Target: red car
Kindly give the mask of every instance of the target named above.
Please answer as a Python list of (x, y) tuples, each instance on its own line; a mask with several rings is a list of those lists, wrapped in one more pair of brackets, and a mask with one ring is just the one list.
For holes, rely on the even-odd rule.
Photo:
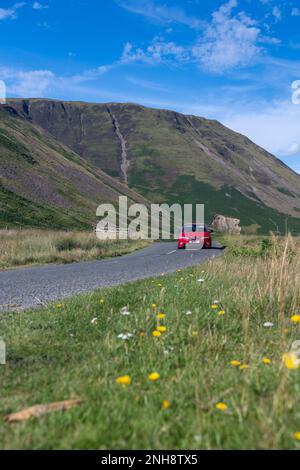
[(198, 244), (202, 248), (212, 248), (212, 239), (211, 234), (213, 231), (203, 224), (199, 223), (190, 223), (192, 224), (187, 224), (183, 226), (182, 231), (178, 239), (178, 249), (186, 249), (187, 245), (196, 247)]

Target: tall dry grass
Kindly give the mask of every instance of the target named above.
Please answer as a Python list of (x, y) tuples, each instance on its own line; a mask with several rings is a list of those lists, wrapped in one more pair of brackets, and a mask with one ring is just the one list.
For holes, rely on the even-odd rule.
[(94, 233), (78, 232), (61, 232), (38, 230), (0, 230), (0, 269), (28, 265), (54, 263), (69, 263), (87, 260), (100, 259), (106, 257), (116, 256), (134, 251), (136, 249), (144, 247), (147, 243), (143, 241), (99, 241)]

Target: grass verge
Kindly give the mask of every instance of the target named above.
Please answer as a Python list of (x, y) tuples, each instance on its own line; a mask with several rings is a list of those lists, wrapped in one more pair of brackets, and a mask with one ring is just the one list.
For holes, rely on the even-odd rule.
[(0, 269), (29, 265), (47, 264), (54, 263), (68, 263), (92, 260), (123, 255), (147, 246), (149, 242), (141, 240), (135, 241), (102, 241), (98, 240), (94, 233), (80, 232), (61, 232), (41, 230), (0, 230)]
[[(1, 381), (0, 420), (7, 414), (32, 405), (71, 399), (83, 399), (82, 405), (65, 412), (58, 412), (17, 424), (1, 424), (0, 429), (0, 446), (4, 449), (276, 449), (300, 449), (300, 444), (295, 433), (300, 431), (300, 369), (290, 370), (282, 361), (283, 354), (291, 350), (293, 342), (300, 339), (300, 322), (291, 320), (292, 315), (300, 314), (300, 269), (299, 242), (294, 239), (263, 241), (256, 237), (225, 240), (228, 247), (225, 256), (203, 265), (156, 279), (141, 281), (72, 298), (63, 304), (53, 305), (46, 309), (18, 314), (9, 314), (0, 316), (0, 331), (7, 344), (7, 366), (0, 366)], [(129, 385), (120, 385), (115, 379), (126, 375)], [(152, 336), (159, 326), (166, 326), (159, 337)], [(159, 373), (159, 380), (151, 381), (148, 374)], [(120, 339), (118, 334), (133, 334), (128, 340)], [(156, 319), (161, 312), (165, 317)]]

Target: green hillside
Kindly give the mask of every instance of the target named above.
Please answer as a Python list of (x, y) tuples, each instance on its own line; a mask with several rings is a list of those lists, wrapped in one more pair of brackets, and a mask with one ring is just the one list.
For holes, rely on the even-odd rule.
[(34, 99), (35, 100), (10, 100), (10, 105), (24, 118), (38, 124), (77, 153), (90, 164), (99, 168), (119, 181), (128, 182), (129, 186), (150, 200), (160, 202), (173, 202), (205, 203), (208, 219), (217, 213), (239, 217), (248, 229), (266, 233), (269, 229), (284, 231), (287, 226), (295, 232), (299, 232), (300, 202), (300, 176), (294, 172), (275, 157), (256, 145), (247, 138), (228, 129), (218, 122), (192, 116), (187, 116), (171, 111), (147, 108), (132, 104), (95, 104)]
[(146, 202), (143, 198), (127, 187), (104, 173), (99, 169), (93, 168), (84, 160), (63, 144), (59, 143), (45, 131), (17, 115), (10, 107), (0, 107), (0, 228), (21, 227), (36, 227), (69, 230), (83, 230), (92, 229), (96, 222), (96, 207), (103, 202), (117, 203), (119, 194), (127, 195), (132, 202)]

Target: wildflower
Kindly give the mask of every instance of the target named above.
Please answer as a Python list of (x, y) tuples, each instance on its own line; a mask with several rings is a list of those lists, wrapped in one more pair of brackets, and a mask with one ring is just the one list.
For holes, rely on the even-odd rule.
[(291, 370), (300, 368), (299, 367), (299, 360), (298, 355), (294, 352), (293, 351), (283, 354), (282, 359), (283, 362), (286, 368), (290, 369)]
[(128, 310), (128, 306), (123, 307), (120, 311), (120, 314), (124, 316), (126, 316), (130, 315), (130, 312)]
[(63, 308), (64, 304), (60, 303), (58, 303), (57, 305), (56, 303), (56, 308), (59, 309)]
[(218, 305), (216, 304), (212, 304), (211, 307), (212, 309), (216, 310), (218, 307)]
[(97, 318), (93, 318), (91, 321), (92, 326), (93, 325), (96, 325), (98, 320)]
[(152, 372), (154, 373), (149, 374), (148, 379), (153, 382), (154, 382), (160, 379), (160, 374), (156, 372)]
[(124, 340), (128, 340), (134, 336), (132, 333), (126, 333), (124, 334), (120, 334), (116, 337), (118, 337), (118, 339)]
[(245, 370), (249, 368), (249, 365), (247, 364), (242, 364), (239, 366), (240, 370)]
[(164, 313), (160, 313), (157, 315), (157, 319), (160, 320), (164, 319), (166, 315)]
[(266, 328), (271, 328), (275, 325), (271, 322), (265, 322), (263, 326)]
[(167, 331), (167, 328), (164, 326), (158, 326), (157, 329), (158, 332), (163, 333)]
[(158, 306), (154, 303), (150, 306), (152, 306), (152, 308), (156, 308)]
[(102, 297), (99, 301), (100, 304), (104, 304), (105, 302), (105, 301)]
[(219, 316), (221, 316), (225, 315), (225, 310), (220, 310), (218, 313)]
[(300, 323), (300, 315), (294, 315), (291, 317), (291, 321), (294, 323)]
[(129, 375), (123, 375), (125, 376), (121, 376), (116, 379), (116, 382), (121, 385), (125, 387), (131, 384), (131, 379)]
[(162, 408), (165, 410), (170, 408), (171, 404), (168, 400), (163, 400), (162, 404)]
[(198, 337), (198, 331), (194, 330), (192, 332), (192, 336), (196, 337), (197, 335)]
[(152, 332), (152, 336), (156, 338), (157, 338), (161, 336), (161, 332), (157, 330), (155, 330)]
[(220, 402), (215, 405), (216, 409), (220, 410), (221, 411), (225, 411), (229, 408), (228, 407), (225, 403)]
[(300, 432), (298, 431), (299, 432), (295, 432), (293, 436), (294, 438), (295, 439), (300, 441)]
[(269, 365), (272, 363), (272, 360), (266, 357), (264, 358), (263, 358), (262, 362), (264, 363), (262, 364)]
[(185, 314), (188, 316), (192, 315), (192, 313), (189, 309)]
[(199, 279), (198, 280), (199, 283), (204, 283), (205, 281), (205, 279), (203, 278), (201, 278)]
[(214, 300), (213, 304), (217, 304), (216, 305), (220, 304), (220, 301), (218, 300)]
[(237, 360), (232, 360), (230, 364), (235, 367), (242, 365), (241, 364), (241, 362)]

